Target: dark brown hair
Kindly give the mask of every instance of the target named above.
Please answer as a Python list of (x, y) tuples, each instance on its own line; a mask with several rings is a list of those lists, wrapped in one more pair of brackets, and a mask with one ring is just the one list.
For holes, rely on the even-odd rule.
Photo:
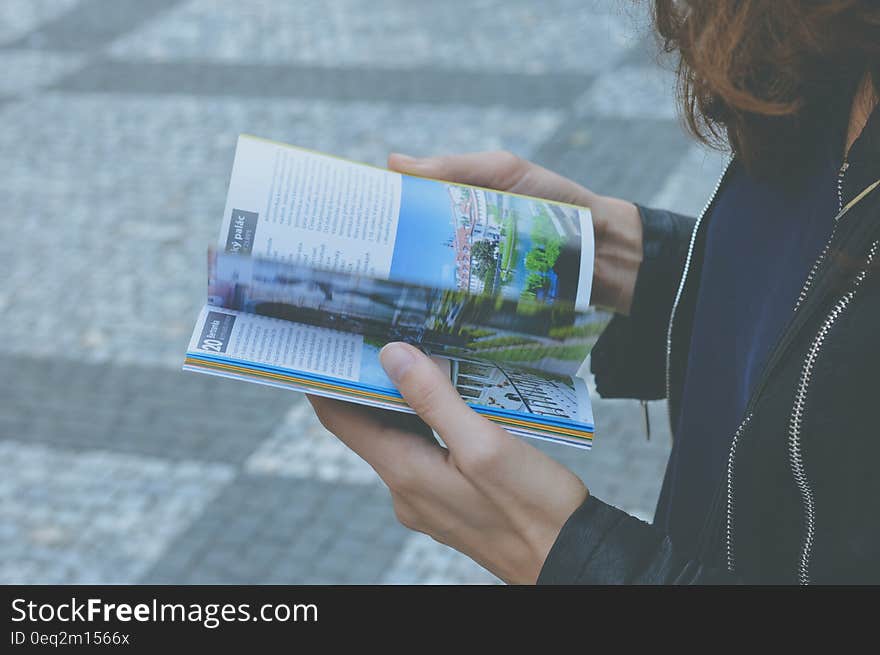
[(816, 130), (845, 130), (853, 95), (864, 75), (869, 72), (875, 93), (880, 91), (880, 5), (877, 0), (653, 0), (655, 25), (667, 53), (677, 53), (678, 92), (685, 122), (692, 133), (711, 146), (728, 146), (752, 172), (765, 176), (794, 172), (816, 146)]

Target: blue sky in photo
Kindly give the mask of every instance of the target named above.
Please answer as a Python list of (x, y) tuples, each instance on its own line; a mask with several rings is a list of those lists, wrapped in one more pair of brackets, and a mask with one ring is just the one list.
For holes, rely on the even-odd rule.
[(455, 250), (445, 244), (453, 235), (449, 196), (445, 185), (435, 181), (403, 175), (400, 211), (396, 241), (391, 266), (390, 277), (428, 286), (437, 286), (445, 288), (455, 288)]

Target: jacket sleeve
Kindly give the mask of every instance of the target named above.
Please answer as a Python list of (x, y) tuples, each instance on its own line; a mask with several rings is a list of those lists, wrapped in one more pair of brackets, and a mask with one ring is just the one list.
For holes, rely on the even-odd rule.
[(660, 210), (639, 207), (643, 228), (643, 260), (640, 267), (635, 288), (630, 316), (615, 315), (601, 335), (591, 353), (591, 366), (598, 393), (604, 398), (632, 398), (645, 400), (665, 398), (666, 338), (669, 318), (683, 270), (695, 219)]
[(676, 550), (668, 537), (657, 529), (590, 495), (565, 523), (549, 553), (538, 579), (538, 584), (682, 584), (733, 584), (738, 582), (737, 578), (725, 570), (682, 557)]

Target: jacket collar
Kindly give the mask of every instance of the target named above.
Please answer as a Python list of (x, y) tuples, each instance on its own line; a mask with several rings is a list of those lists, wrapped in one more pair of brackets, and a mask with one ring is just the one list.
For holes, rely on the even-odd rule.
[(861, 133), (852, 146), (846, 158), (847, 168), (843, 175), (841, 188), (844, 204), (848, 202), (868, 186), (880, 178), (880, 104), (871, 113)]

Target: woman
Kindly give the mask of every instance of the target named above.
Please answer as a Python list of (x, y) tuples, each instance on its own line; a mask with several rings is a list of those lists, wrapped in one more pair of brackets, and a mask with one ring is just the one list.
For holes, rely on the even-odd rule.
[[(880, 80), (880, 11), (872, 1), (726, 0), (708, 3), (655, 0), (655, 22), (668, 50), (679, 54), (678, 76), (683, 113), (692, 131), (706, 142), (723, 138), (735, 156), (699, 221), (597, 195), (558, 175), (500, 152), (417, 160), (393, 154), (388, 164), (399, 171), (519, 192), (589, 206), (594, 214), (597, 250), (593, 301), (617, 312), (593, 352), (592, 368), (603, 397), (667, 398), (675, 439), (654, 524), (648, 525), (590, 495), (582, 481), (558, 463), (469, 410), (429, 359), (406, 344), (390, 344), (382, 351), (382, 363), (418, 416), (394, 416), (320, 398), (310, 399), (322, 423), (372, 465), (389, 487), (401, 522), (467, 554), (508, 582), (522, 583), (781, 583), (880, 582), (880, 430), (876, 423), (880, 391), (880, 131), (876, 107)], [(432, 440), (426, 424), (442, 437), (447, 449)]]

